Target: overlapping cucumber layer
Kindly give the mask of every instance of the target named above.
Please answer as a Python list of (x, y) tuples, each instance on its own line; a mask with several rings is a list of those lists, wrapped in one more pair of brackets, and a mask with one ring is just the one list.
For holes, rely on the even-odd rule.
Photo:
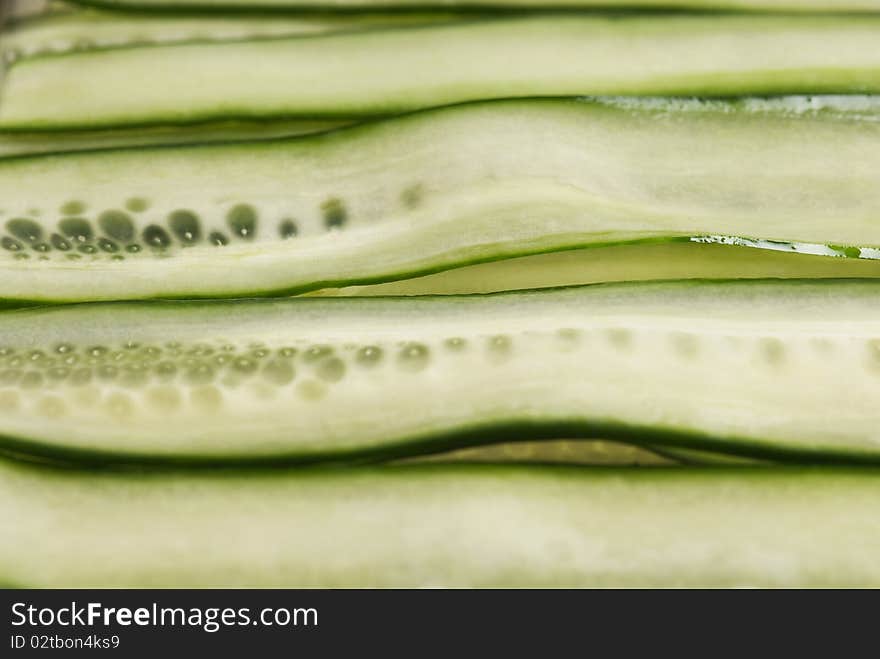
[(285, 470), (125, 473), (52, 470), (2, 462), (0, 466), (0, 506), (5, 532), (0, 538), (0, 580), (10, 585), (38, 587), (172, 587), (661, 586), (870, 586), (880, 584), (880, 527), (876, 524), (880, 485), (875, 473), (857, 470), (591, 469), (520, 467), (431, 467), (360, 470)]
[(287, 17), (275, 15), (219, 15), (215, 16), (130, 14), (84, 10), (49, 14), (11, 24), (0, 33), (0, 50), (7, 61), (44, 54), (96, 50), (126, 46), (192, 42), (230, 41), (271, 37), (300, 36), (360, 30), (369, 28), (411, 26), (450, 20), (454, 15), (411, 13), (384, 14), (304, 15)]
[(304, 9), (342, 9), (373, 10), (379, 8), (420, 9), (432, 5), (440, 7), (510, 9), (586, 8), (720, 9), (766, 11), (778, 10), (791, 11), (880, 11), (879, 0), (550, 0), (452, 0), (349, 0), (259, 0), (252, 2), (245, 0), (186, 0), (182, 3), (175, 0), (71, 0), (79, 4), (123, 9), (130, 8), (164, 10), (178, 10), (182, 8), (221, 11), (234, 9), (251, 10), (257, 7), (296, 11)]
[(880, 244), (880, 132), (875, 100), (860, 98), (813, 105), (807, 100), (790, 99), (770, 104), (589, 100), (543, 100), (491, 102), (435, 110), (383, 122), (296, 139), (240, 144), (124, 150), (0, 160), (0, 196), (3, 214), (0, 248), (0, 298), (55, 301), (161, 297), (226, 296), (289, 292), (396, 279), (516, 256), (605, 244), (699, 239), (738, 242), (779, 249), (781, 243), (794, 243), (794, 251), (873, 259)]
[(496, 98), (595, 94), (730, 95), (797, 93), (868, 93), (880, 91), (880, 16), (648, 16), (636, 14), (618, 17), (568, 15), (482, 20), (444, 25), (249, 42), (126, 48), (28, 59), (9, 70), (0, 104), (0, 130), (32, 131), (276, 117), (323, 118), (381, 115), (451, 103)]
[(615, 282), (687, 279), (824, 278), (880, 278), (880, 260), (815, 256), (799, 253), (795, 250), (780, 251), (688, 242), (627, 245), (571, 250), (509, 259), (453, 269), (426, 276), (369, 285), (324, 289), (307, 294), (311, 296), (396, 296), (470, 294)]
[(708, 448), (754, 455), (876, 460), (880, 454), (877, 402), (880, 391), (880, 308), (875, 304), (880, 285), (872, 280), (771, 282), (685, 282), (605, 285), (545, 291), (462, 297), (261, 300), (222, 302), (115, 303), (14, 311), (0, 315), (0, 433), (8, 450), (112, 461), (246, 461), (345, 459), (401, 456), (484, 442), (565, 437), (628, 438), (642, 444)]

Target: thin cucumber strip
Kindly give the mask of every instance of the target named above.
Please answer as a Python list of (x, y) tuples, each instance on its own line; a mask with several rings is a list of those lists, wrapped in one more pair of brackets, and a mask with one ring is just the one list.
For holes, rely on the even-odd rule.
[[(624, 466), (669, 466), (677, 464), (677, 459), (663, 455), (664, 449), (657, 450), (617, 441), (599, 440), (549, 440), (510, 442), (469, 447), (398, 460), (398, 464), (452, 463), (505, 464), (513, 463)], [(720, 454), (719, 460), (740, 459)]]
[(22, 131), (94, 128), (243, 118), (296, 117), (316, 118), (384, 115), (444, 104), (494, 98), (599, 94), (650, 95), (728, 95), (802, 93), (868, 93), (880, 91), (880, 17), (754, 16), (629, 16), (615, 17), (564, 15), (490, 20), (322, 36), (216, 44), (182, 44), (47, 56), (25, 60), (10, 69), (1, 94), (0, 129)]
[(773, 458), (877, 461), (880, 456), (880, 307), (876, 304), (880, 282), (869, 280), (770, 280), (758, 281), (617, 284), (491, 295), (412, 298), (298, 298), (237, 301), (92, 304), (17, 310), (0, 314), (0, 434), (8, 451), (105, 462), (172, 461), (186, 462), (347, 460), (414, 455), (491, 442), (567, 437), (622, 439), (659, 448), (666, 445)]
[(19, 133), (0, 133), (0, 158), (34, 154), (56, 153), (150, 146), (263, 140), (302, 135), (326, 131), (346, 125), (351, 122), (327, 120), (302, 120), (274, 120), (255, 122), (223, 122), (194, 125), (88, 131)]
[(55, 470), (4, 462), (0, 464), (0, 509), (5, 527), (0, 539), (0, 581), (23, 587), (636, 587), (661, 586), (867, 587), (880, 585), (880, 527), (876, 522), (880, 496), (880, 480), (874, 470), (808, 469), (640, 469), (491, 466), (430, 466), (343, 470), (286, 470), (130, 473)]
[(790, 251), (786, 252), (711, 244), (680, 243), (668, 243), (625, 245), (564, 251), (516, 258), (453, 269), (430, 275), (378, 284), (318, 290), (307, 294), (311, 296), (396, 296), (470, 294), (581, 285), (606, 282), (687, 279), (821, 278), (880, 278), (880, 260), (815, 256)]
[(475, 263), (597, 245), (691, 240), (724, 241), (774, 249), (793, 244), (798, 251), (870, 259), (880, 255), (880, 122), (863, 109), (803, 110), (800, 99), (781, 101), (769, 109), (739, 102), (704, 104), (543, 99), (484, 103), (447, 108), (302, 138), (238, 144), (122, 150), (0, 160), (0, 299), (41, 301), (101, 300), (161, 297), (224, 297), (291, 292), (402, 279)]
[(379, 27), (416, 25), (450, 20), (451, 14), (424, 15), (419, 13), (386, 15), (379, 14), (315, 15), (289, 17), (276, 15), (268, 16), (202, 16), (180, 15), (169, 16), (145, 14), (136, 15), (87, 10), (42, 16), (12, 25), (0, 34), (0, 51), (8, 61), (42, 54), (87, 51), (127, 46), (189, 42), (210, 42), (286, 36), (298, 36), (358, 30)]
[(170, 11), (193, 9), (208, 11), (251, 10), (257, 8), (296, 11), (306, 9), (338, 10), (415, 9), (422, 10), (426, 7), (458, 8), (503, 9), (594, 8), (677, 9), (709, 9), (771, 11), (818, 11), (839, 12), (880, 10), (880, 0), (296, 0), (185, 0), (181, 3), (177, 0), (71, 0), (77, 4), (124, 9), (148, 9)]

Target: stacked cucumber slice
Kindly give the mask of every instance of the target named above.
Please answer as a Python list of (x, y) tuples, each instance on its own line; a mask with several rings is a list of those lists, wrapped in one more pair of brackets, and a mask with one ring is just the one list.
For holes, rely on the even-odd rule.
[(45, 13), (11, 22), (0, 34), (4, 62), (0, 112), (0, 582), (18, 586), (479, 586), (878, 585), (876, 505), (880, 505), (880, 43), (880, 1), (767, 0), (619, 2), (366, 2), (106, 0), (52, 5)]

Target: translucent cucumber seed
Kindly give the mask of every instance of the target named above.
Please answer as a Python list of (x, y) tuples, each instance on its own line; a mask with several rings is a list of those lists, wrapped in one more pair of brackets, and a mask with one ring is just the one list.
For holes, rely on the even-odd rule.
[(62, 380), (68, 377), (69, 373), (69, 369), (65, 367), (56, 367), (58, 366), (48, 369), (47, 374), (50, 379), (55, 380)]
[(111, 240), (106, 238), (100, 238), (98, 241), (98, 246), (104, 251), (110, 253), (114, 253), (119, 251), (119, 247), (118, 244)]
[(109, 210), (101, 214), (98, 218), (98, 225), (105, 235), (114, 240), (122, 242), (127, 242), (132, 240), (135, 236), (135, 227), (131, 217), (121, 210)]
[(216, 246), (225, 246), (229, 244), (229, 239), (223, 234), (219, 232), (213, 232), (208, 236), (208, 241), (212, 244)]
[(100, 379), (107, 380), (112, 380), (116, 378), (118, 374), (118, 370), (117, 367), (111, 364), (103, 364), (97, 367), (97, 374)]
[(38, 241), (42, 238), (43, 232), (41, 226), (36, 222), (32, 220), (24, 218), (16, 218), (7, 221), (6, 226), (7, 230), (14, 236), (26, 242), (33, 243)]
[(511, 350), (512, 342), (509, 337), (502, 335), (497, 335), (490, 338), (488, 342), (488, 346), (491, 351), (497, 354), (507, 353)]
[(201, 229), (198, 216), (191, 211), (187, 210), (175, 210), (169, 217), (169, 225), (172, 231), (184, 245), (192, 245), (198, 242), (201, 238)]
[(427, 364), (429, 360), (429, 349), (425, 345), (418, 343), (408, 343), (401, 350), (398, 357), (398, 362), (405, 370), (416, 371), (422, 370)]
[(214, 370), (208, 363), (198, 363), (188, 368), (185, 376), (187, 381), (192, 384), (205, 384), (211, 381), (214, 376)]
[(71, 245), (69, 241), (57, 233), (53, 233), (50, 238), (52, 246), (61, 251), (67, 251), (71, 249)]
[(256, 348), (251, 350), (250, 354), (253, 358), (257, 359), (261, 359), (269, 355), (270, 351), (265, 348)]
[(110, 395), (107, 400), (106, 405), (107, 411), (113, 416), (120, 419), (130, 416), (133, 411), (133, 405), (129, 396), (118, 392)]
[(162, 361), (157, 364), (155, 371), (160, 378), (165, 379), (171, 378), (177, 373), (177, 368), (174, 363), (167, 361)]
[(149, 208), (149, 203), (146, 199), (138, 197), (133, 197), (128, 199), (125, 203), (126, 209), (132, 212), (143, 212)]
[(267, 363), (262, 372), (263, 377), (270, 382), (279, 386), (287, 384), (294, 379), (295, 372), (293, 367), (288, 360), (280, 359), (273, 359)]
[(22, 244), (18, 241), (14, 239), (7, 236), (4, 236), (0, 241), (0, 245), (3, 249), (14, 252), (19, 251), (23, 248)]
[(84, 202), (76, 200), (72, 200), (65, 202), (60, 208), (61, 215), (73, 216), (80, 215), (86, 211), (86, 205)]
[(88, 354), (93, 357), (100, 357), (107, 353), (108, 349), (102, 346), (95, 346), (88, 349)]
[(364, 367), (370, 368), (376, 366), (381, 362), (383, 355), (381, 348), (372, 345), (360, 348), (357, 352), (355, 359), (358, 364)]
[(333, 353), (333, 349), (327, 345), (313, 345), (306, 350), (303, 355), (303, 360), (308, 363), (312, 363), (330, 355)]
[(50, 419), (55, 419), (63, 416), (66, 412), (66, 406), (61, 398), (54, 396), (48, 396), (40, 400), (37, 407), (39, 412), (46, 417)]
[(771, 365), (778, 365), (785, 359), (785, 347), (781, 340), (774, 337), (761, 339), (760, 345), (760, 349), (762, 356), (767, 363)]
[(63, 235), (78, 243), (85, 243), (89, 241), (93, 238), (93, 230), (88, 221), (82, 218), (68, 218), (60, 221), (58, 225), (59, 229)]
[(170, 412), (179, 408), (181, 404), (181, 395), (177, 388), (169, 386), (157, 386), (147, 391), (146, 396), (148, 402), (153, 406), (161, 411)]
[(171, 243), (171, 238), (164, 228), (154, 224), (148, 226), (143, 230), (142, 237), (145, 243), (152, 248), (161, 249), (167, 248)]
[(59, 354), (66, 354), (72, 352), (74, 349), (72, 345), (68, 343), (62, 343), (55, 346), (55, 351)]
[(336, 382), (340, 380), (344, 377), (346, 370), (345, 363), (340, 359), (336, 357), (330, 357), (318, 363), (316, 367), (316, 373), (321, 379), (330, 382)]
[(38, 363), (44, 360), (46, 356), (44, 352), (40, 350), (32, 350), (28, 355), (29, 360), (34, 363)]
[(445, 340), (444, 343), (445, 347), (453, 351), (461, 351), (466, 347), (466, 343), (465, 339), (458, 337), (453, 337)]
[(97, 253), (97, 249), (94, 245), (90, 244), (81, 244), (77, 249), (80, 253), (91, 254)]
[(278, 353), (281, 357), (290, 358), (296, 355), (298, 349), (291, 347), (284, 347), (279, 350)]
[(293, 220), (287, 219), (282, 221), (279, 227), (279, 234), (282, 239), (288, 239), (294, 237), (298, 234), (298, 229), (296, 224)]
[(125, 247), (125, 251), (131, 253), (137, 253), (141, 251), (141, 246), (138, 244), (130, 244)]
[(321, 208), (325, 226), (328, 230), (333, 229), (338, 229), (344, 226), (348, 218), (348, 214), (345, 206), (341, 199), (337, 198), (331, 198), (322, 203)]
[(208, 412), (216, 411), (222, 405), (222, 393), (214, 386), (209, 385), (207, 386), (201, 386), (193, 389), (190, 395), (191, 400), (194, 406), (203, 411)]
[(239, 204), (230, 209), (227, 215), (227, 224), (234, 235), (246, 240), (252, 240), (256, 237), (257, 225), (257, 213), (253, 206), (246, 204)]
[(15, 253), (14, 258), (18, 260), (22, 260), (29, 259), (31, 255), (24, 253)]
[(606, 331), (606, 335), (609, 342), (616, 348), (622, 350), (629, 348), (632, 342), (632, 336), (629, 330), (621, 328), (613, 328)]
[(232, 363), (232, 368), (239, 373), (247, 375), (254, 373), (257, 369), (257, 363), (253, 360), (242, 356), (234, 359)]
[(31, 247), (38, 252), (45, 253), (51, 251), (51, 247), (48, 243), (42, 242), (36, 243)]

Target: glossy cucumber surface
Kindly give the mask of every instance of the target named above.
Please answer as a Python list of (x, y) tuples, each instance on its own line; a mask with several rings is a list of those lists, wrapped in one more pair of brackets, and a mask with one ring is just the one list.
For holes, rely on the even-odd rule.
[(229, 297), (302, 292), (324, 288), (389, 281), (505, 258), (591, 246), (697, 240), (863, 259), (880, 257), (880, 125), (875, 98), (711, 102), (610, 99), (503, 101), (452, 107), (302, 138), (228, 144), (116, 150), (0, 159), (0, 298), (24, 301), (65, 301), (173, 297)]
[(880, 483), (873, 471), (826, 469), (628, 469), (466, 466), (431, 466), (358, 470), (286, 470), (125, 473), (55, 470), (0, 462), (0, 508), (6, 532), (0, 536), (0, 579), (7, 585), (38, 587), (632, 587), (663, 586), (866, 587), (880, 585), (880, 529), (876, 522)]
[(760, 280), (756, 281), (616, 284), (481, 296), (252, 300), (217, 302), (112, 303), (11, 311), (0, 314), (0, 434), (8, 451), (104, 462), (202, 462), (344, 461), (398, 457), (508, 440), (596, 437), (773, 458), (876, 461), (880, 455), (878, 400), (880, 396), (880, 283), (873, 280)]
[(0, 99), (0, 130), (19, 131), (80, 129), (257, 118), (347, 118), (383, 115), (459, 102), (516, 97), (578, 96), (588, 94), (718, 96), (841, 93), (852, 94), (880, 92), (880, 16), (659, 15), (591, 16), (565, 14), (475, 20), (446, 24), (251, 41), (138, 47), (30, 58), (10, 68)]

